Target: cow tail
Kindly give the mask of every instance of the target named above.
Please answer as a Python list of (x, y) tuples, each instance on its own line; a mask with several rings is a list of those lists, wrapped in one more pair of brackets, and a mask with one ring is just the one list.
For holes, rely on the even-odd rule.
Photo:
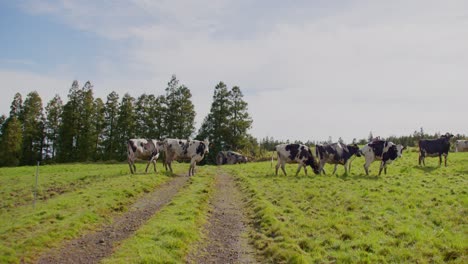
[(273, 168), (273, 161), (275, 153), (275, 151), (273, 151), (271, 159), (271, 168)]

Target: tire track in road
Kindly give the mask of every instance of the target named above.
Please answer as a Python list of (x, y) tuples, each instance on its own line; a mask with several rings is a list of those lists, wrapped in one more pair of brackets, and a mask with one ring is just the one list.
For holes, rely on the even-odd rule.
[(206, 240), (199, 245), (197, 251), (190, 254), (187, 259), (187, 263), (257, 263), (253, 249), (249, 244), (246, 236), (248, 225), (248, 221), (245, 212), (245, 206), (242, 200), (242, 195), (236, 186), (233, 178), (229, 175), (222, 173), (216, 176), (216, 183), (215, 190), (210, 202), (212, 207), (211, 214), (205, 227), (205, 234)]
[(97, 263), (102, 259), (109, 256), (113, 253), (113, 246), (117, 243), (131, 236), (135, 231), (152, 217), (156, 213), (172, 200), (179, 190), (184, 187), (190, 178), (185, 176), (176, 176), (172, 179), (159, 187), (154, 191), (145, 195), (132, 205), (128, 211), (122, 215), (114, 219), (112, 224), (105, 226), (99, 231), (87, 234), (81, 237), (65, 243), (61, 248), (47, 252), (41, 256), (37, 263), (45, 264), (54, 263)]

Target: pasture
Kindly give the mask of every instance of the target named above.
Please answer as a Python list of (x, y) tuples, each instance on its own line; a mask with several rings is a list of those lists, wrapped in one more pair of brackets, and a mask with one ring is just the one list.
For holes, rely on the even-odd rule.
[[(417, 152), (411, 150), (388, 166), (388, 175), (377, 176), (379, 162), (372, 163), (369, 176), (365, 176), (362, 157), (353, 161), (350, 175), (345, 175), (342, 165), (338, 167), (337, 175), (314, 175), (310, 169), (307, 177), (302, 171), (295, 177), (296, 164), (286, 165), (288, 176), (274, 176), (274, 171), (269, 162), (264, 162), (219, 166), (199, 166), (196, 175), (189, 179), (173, 198), (130, 236), (114, 245), (113, 254), (103, 259), (103, 263), (185, 263), (187, 255), (194, 250), (203, 239), (203, 229), (211, 210), (209, 201), (215, 187), (214, 176), (225, 172), (234, 178), (247, 204), (246, 213), (249, 217), (251, 227), (246, 235), (255, 249), (257, 261), (265, 263), (350, 263), (403, 262), (442, 263), (446, 262), (463, 263), (468, 262), (468, 153), (449, 153), (449, 167), (438, 167), (438, 158), (427, 158), (425, 168), (417, 167)], [(130, 175), (128, 164), (73, 164), (40, 166), (38, 200), (34, 209), (32, 205), (35, 167), (0, 168), (0, 263), (36, 262), (40, 255), (61, 246), (64, 242), (98, 230), (103, 226), (111, 224), (116, 217), (131, 210), (132, 205), (177, 176), (166, 174), (158, 162), (158, 173), (143, 174), (144, 165), (139, 163), (137, 175)], [(173, 166), (176, 174), (187, 174), (189, 164), (184, 163)], [(327, 173), (332, 171), (332, 165), (326, 165)]]

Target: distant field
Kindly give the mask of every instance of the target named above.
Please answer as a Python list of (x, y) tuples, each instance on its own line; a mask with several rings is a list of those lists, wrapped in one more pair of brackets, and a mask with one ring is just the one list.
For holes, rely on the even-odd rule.
[[(426, 158), (426, 168), (417, 167), (417, 152), (404, 152), (404, 157), (389, 165), (387, 175), (378, 176), (378, 162), (372, 165), (370, 175), (365, 177), (362, 158), (354, 159), (351, 174), (346, 176), (342, 167), (338, 168), (337, 175), (314, 175), (309, 169), (309, 176), (305, 176), (303, 170), (297, 177), (293, 176), (298, 165), (287, 165), (288, 176), (276, 176), (269, 162), (221, 166), (200, 166), (198, 172), (170, 203), (146, 223), (131, 237), (121, 242), (114, 255), (103, 261), (107, 263), (149, 262), (154, 263), (184, 263), (186, 255), (202, 237), (202, 227), (209, 213), (209, 199), (214, 191), (213, 176), (217, 173), (225, 172), (234, 176), (248, 203), (252, 226), (250, 238), (263, 262), (311, 263), (315, 262), (380, 263), (384, 262), (409, 263), (442, 263), (447, 262), (468, 263), (468, 153), (449, 153), (449, 167), (438, 167), (438, 158)], [(40, 167), (38, 201), (34, 210), (32, 206), (35, 167), (0, 168), (0, 263), (34, 262), (38, 255), (68, 240), (97, 229), (125, 211), (144, 194), (152, 191), (171, 179), (158, 164), (159, 174), (154, 173), (130, 175), (127, 164), (67, 164)], [(175, 173), (187, 174), (188, 164), (175, 164)], [(144, 164), (137, 164), (139, 171), (144, 169)], [(332, 172), (332, 166), (327, 165), (327, 172)]]

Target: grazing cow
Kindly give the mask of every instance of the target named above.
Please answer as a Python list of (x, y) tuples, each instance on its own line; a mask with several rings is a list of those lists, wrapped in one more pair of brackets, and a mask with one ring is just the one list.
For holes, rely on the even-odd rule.
[(376, 140), (369, 143), (360, 150), (360, 154), (365, 157), (365, 161), (364, 168), (367, 176), (369, 173), (368, 169), (371, 163), (375, 160), (380, 160), (381, 162), (378, 176), (380, 176), (383, 169), (386, 175), (387, 171), (387, 165), (402, 155), (403, 150), (407, 148), (399, 144), (397, 145), (391, 142), (382, 140)]
[(131, 173), (134, 174), (136, 171), (135, 161), (138, 159), (145, 160), (149, 160), (146, 167), (145, 172), (147, 172), (149, 166), (152, 162), (154, 165), (154, 171), (157, 172), (156, 165), (156, 161), (159, 156), (159, 145), (157, 140), (151, 139), (130, 139), (127, 144), (128, 157), (128, 161)]
[(207, 140), (203, 141), (195, 140), (168, 139), (165, 139), (163, 143), (164, 144), (165, 158), (165, 162), (169, 168), (172, 173), (172, 161), (180, 159), (190, 159), (190, 165), (189, 169), (188, 176), (193, 176), (195, 172), (196, 163), (201, 161), (204, 158), (205, 154), (209, 153), (209, 143)]
[(336, 171), (338, 164), (344, 165), (346, 175), (351, 168), (351, 158), (356, 154), (359, 158), (360, 154), (359, 151), (359, 147), (355, 144), (346, 145), (342, 143), (332, 143), (334, 144), (316, 145), (316, 155), (319, 161), (319, 171), (325, 174), (324, 165), (327, 163), (331, 164), (335, 164), (333, 172), (334, 175)]
[(441, 136), (437, 139), (423, 139), (419, 140), (419, 165), (423, 164), (425, 167), (425, 156), (432, 157), (439, 157), (439, 166), (441, 166), (442, 160), (442, 156), (444, 156), (445, 162), (445, 166), (447, 166), (447, 158), (450, 147), (450, 138), (454, 136), (449, 133), (445, 133), (447, 134)]
[(218, 165), (228, 164), (247, 163), (247, 157), (246, 157), (239, 153), (232, 151), (220, 151), (217, 156), (216, 159), (217, 166)]
[(463, 152), (468, 151), (468, 140), (456, 140), (455, 145), (455, 152)]
[[(315, 174), (319, 174), (318, 164), (310, 149), (306, 146), (301, 144), (280, 144), (275, 147), (277, 154), (278, 158), (278, 162), (276, 166), (276, 175), (278, 175), (278, 170), (280, 166), (285, 176), (287, 175), (285, 169), (285, 163), (299, 163), (298, 170), (297, 168), (296, 177), (300, 171), (303, 166), (306, 176), (307, 174), (307, 165), (311, 166)], [(272, 161), (273, 163), (273, 156)]]

